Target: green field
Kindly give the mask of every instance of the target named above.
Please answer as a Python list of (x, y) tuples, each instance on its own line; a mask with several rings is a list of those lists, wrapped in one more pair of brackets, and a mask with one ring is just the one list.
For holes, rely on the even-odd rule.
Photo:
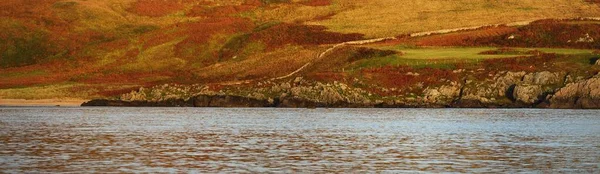
[[(412, 48), (407, 48), (403, 46), (388, 46), (379, 48), (379, 49), (400, 51), (404, 54), (400, 55), (391, 55), (389, 56), (362, 60), (358, 61), (351, 65), (351, 69), (388, 66), (388, 65), (395, 66), (427, 67), (438, 68), (454, 68), (453, 64), (462, 63), (474, 63), (486, 59), (511, 58), (524, 56), (528, 56), (528, 54), (507, 54), (491, 55), (479, 54), (482, 52), (496, 50), (499, 48), (489, 47), (434, 47)], [(524, 52), (536, 50), (546, 53), (550, 53), (566, 55), (572, 55), (593, 56), (592, 54), (593, 50), (583, 49), (546, 48), (514, 48), (514, 50)]]

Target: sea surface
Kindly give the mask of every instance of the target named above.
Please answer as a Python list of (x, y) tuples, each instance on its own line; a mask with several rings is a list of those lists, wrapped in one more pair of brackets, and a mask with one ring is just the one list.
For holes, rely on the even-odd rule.
[(60, 172), (83, 173), (93, 172), (104, 173), (158, 173), (213, 173), (217, 172), (234, 173), (356, 173), (373, 172), (396, 173), (480, 172), (503, 173), (600, 173), (600, 110), (479, 109), (309, 109), (237, 108), (54, 108), (2, 107), (0, 111), (0, 173), (37, 173)]

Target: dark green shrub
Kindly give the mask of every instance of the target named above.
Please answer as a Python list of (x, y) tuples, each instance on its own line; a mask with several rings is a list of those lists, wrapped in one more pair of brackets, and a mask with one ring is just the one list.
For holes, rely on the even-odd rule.
[(49, 48), (47, 36), (44, 32), (39, 31), (27, 35), (23, 37), (14, 36), (10, 36), (4, 40), (0, 42), (0, 66), (5, 68), (6, 67), (12, 67), (29, 65), (37, 63), (40, 60), (51, 55), (49, 52)]

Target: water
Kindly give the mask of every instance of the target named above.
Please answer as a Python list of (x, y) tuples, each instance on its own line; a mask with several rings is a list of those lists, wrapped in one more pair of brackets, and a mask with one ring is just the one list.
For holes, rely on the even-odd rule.
[(600, 173), (600, 110), (537, 110), (519, 109), (515, 110), (463, 109), (228, 109), (206, 108), (0, 108), (0, 173), (93, 172), (162, 172), (179, 173), (232, 172), (236, 173), (253, 172), (295, 172), (314, 173), (379, 171), (392, 173), (405, 172), (488, 172), (581, 173)]

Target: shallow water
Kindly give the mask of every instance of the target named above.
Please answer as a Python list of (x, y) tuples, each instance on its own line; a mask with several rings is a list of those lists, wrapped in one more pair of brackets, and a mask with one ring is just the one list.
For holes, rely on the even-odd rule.
[(600, 110), (540, 110), (518, 109), (511, 110), (469, 109), (232, 109), (206, 108), (0, 108), (0, 173), (77, 172), (189, 172), (193, 173), (218, 172), (303, 172), (316, 173), (373, 171), (390, 172), (483, 172), (600, 173)]

